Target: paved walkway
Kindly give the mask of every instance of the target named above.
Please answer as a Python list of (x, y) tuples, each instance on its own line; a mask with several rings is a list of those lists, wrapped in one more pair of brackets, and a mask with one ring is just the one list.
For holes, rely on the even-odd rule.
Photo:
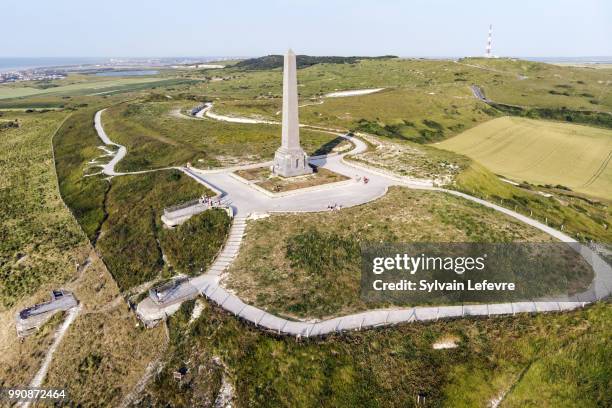
[[(389, 325), (405, 322), (433, 320), (466, 316), (482, 316), (572, 310), (610, 295), (612, 287), (612, 268), (591, 249), (563, 233), (516, 212), (478, 198), (460, 192), (433, 187), (431, 183), (391, 175), (344, 160), (345, 155), (361, 153), (368, 148), (360, 139), (346, 135), (339, 135), (351, 141), (356, 148), (346, 154), (316, 159), (312, 163), (353, 178), (354, 183), (344, 184), (332, 190), (325, 189), (303, 192), (287, 197), (270, 197), (231, 176), (232, 169), (205, 170), (189, 169), (190, 176), (205, 185), (220, 191), (225, 200), (233, 206), (236, 215), (230, 232), (230, 236), (223, 249), (207, 272), (186, 282), (185, 293), (193, 294), (194, 289), (226, 310), (257, 326), (277, 333), (301, 337), (317, 336), (342, 331)], [(337, 204), (348, 207), (369, 202), (385, 194), (388, 186), (397, 185), (415, 189), (433, 190), (461, 197), (498, 211), (534, 227), (574, 247), (594, 269), (595, 277), (589, 290), (570, 298), (494, 304), (400, 308), (367, 311), (318, 322), (303, 322), (284, 319), (247, 304), (219, 284), (220, 276), (237, 256), (244, 234), (247, 217), (253, 213), (280, 212), (312, 212), (326, 210), (329, 204)], [(161, 319), (177, 310), (180, 303), (163, 308), (156, 305), (149, 299), (145, 299), (137, 308), (138, 315), (145, 320)], [(97, 113), (100, 129), (96, 128), (102, 140), (106, 142), (102, 134), (108, 139), (103, 130)], [(370, 178), (370, 182), (366, 184), (357, 181), (357, 176)], [(205, 107), (209, 113), (212, 105)], [(108, 171), (114, 171), (111, 165)]]

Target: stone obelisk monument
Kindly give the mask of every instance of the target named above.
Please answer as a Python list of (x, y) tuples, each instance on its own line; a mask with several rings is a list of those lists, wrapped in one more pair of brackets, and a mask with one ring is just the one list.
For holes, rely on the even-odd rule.
[(299, 139), (298, 98), (296, 64), (296, 56), (290, 48), (284, 56), (283, 85), (282, 128), (282, 143), (280, 148), (276, 151), (274, 159), (273, 172), (278, 175), (285, 177), (297, 176), (312, 173), (312, 169), (308, 164), (308, 157), (301, 147)]

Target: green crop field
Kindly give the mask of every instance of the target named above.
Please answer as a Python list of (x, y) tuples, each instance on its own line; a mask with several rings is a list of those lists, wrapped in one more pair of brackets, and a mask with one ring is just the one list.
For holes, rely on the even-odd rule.
[(503, 117), (485, 123), (462, 133), (437, 145), (439, 147), (467, 155), (499, 174), (519, 182), (526, 181), (537, 184), (562, 185), (580, 193), (612, 200), (612, 166), (610, 162), (612, 154), (612, 131), (584, 126), (517, 118)]
[(144, 77), (142, 78), (114, 78), (110, 80), (104, 80), (94, 79), (65, 84), (59, 81), (53, 86), (47, 88), (43, 87), (39, 88), (27, 86), (21, 86), (12, 84), (8, 85), (0, 85), (0, 100), (4, 99), (17, 98), (38, 95), (84, 95), (95, 96), (140, 89), (148, 87), (168, 85), (172, 83), (177, 83), (177, 80), (154, 77)]

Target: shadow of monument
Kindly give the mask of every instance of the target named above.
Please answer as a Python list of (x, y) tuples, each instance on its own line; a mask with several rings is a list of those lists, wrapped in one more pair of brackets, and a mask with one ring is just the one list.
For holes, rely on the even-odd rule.
[(313, 156), (325, 155), (331, 153), (333, 149), (346, 140), (345, 138), (341, 137), (336, 137), (336, 138), (324, 144), (317, 149), (312, 155)]

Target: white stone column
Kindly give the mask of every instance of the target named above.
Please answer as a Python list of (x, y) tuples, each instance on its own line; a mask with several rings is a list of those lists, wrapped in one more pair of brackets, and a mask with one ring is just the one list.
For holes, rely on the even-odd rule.
[(283, 97), (282, 120), (282, 135), (281, 146), (275, 153), (273, 169), (275, 174), (285, 177), (297, 176), (312, 173), (312, 169), (308, 164), (308, 157), (300, 146), (299, 133), (298, 102), (297, 75), (296, 56), (292, 50), (288, 50), (284, 58), (283, 79)]
[(299, 137), (298, 97), (297, 82), (297, 75), (296, 56), (290, 48), (284, 58), (283, 81), (283, 94), (282, 117), (282, 147), (286, 149), (293, 149), (300, 148)]

